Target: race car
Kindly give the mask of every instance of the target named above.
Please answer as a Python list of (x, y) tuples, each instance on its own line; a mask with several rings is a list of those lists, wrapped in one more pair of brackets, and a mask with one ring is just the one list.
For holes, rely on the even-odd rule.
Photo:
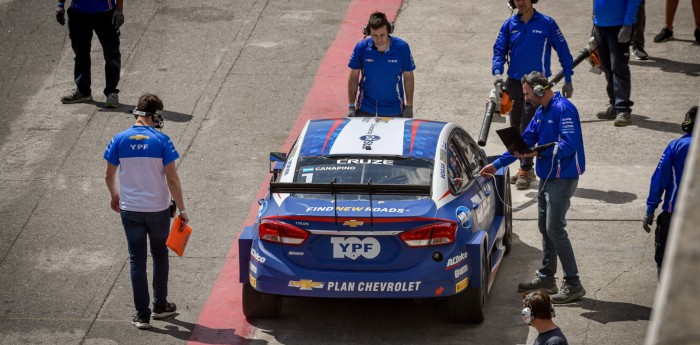
[(346, 298), (444, 298), (450, 320), (460, 322), (483, 322), (487, 295), (502, 259), (511, 250), (512, 232), (511, 198), (508, 167), (502, 168), (492, 177), (482, 177), (478, 173), (488, 162), (488, 158), (467, 132), (455, 123), (398, 118), (358, 117), (308, 121), (288, 154), (276, 152), (270, 154), (270, 171), (272, 175), (267, 196), (259, 200), (260, 208), (254, 224), (244, 227), (239, 239), (240, 281), (242, 285), (242, 307), (246, 318), (275, 318), (281, 315), (283, 296)]

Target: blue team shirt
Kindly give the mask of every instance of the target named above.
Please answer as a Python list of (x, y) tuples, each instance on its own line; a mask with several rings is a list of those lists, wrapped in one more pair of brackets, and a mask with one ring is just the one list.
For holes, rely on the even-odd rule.
[(622, 25), (631, 26), (636, 23), (637, 13), (642, 0), (594, 0), (593, 7), (594, 16), (593, 21), (595, 26), (601, 27), (622, 26)]
[(500, 30), (493, 48), (492, 75), (503, 74), (506, 57), (509, 53), (510, 58), (507, 76), (519, 81), (525, 75), (537, 70), (548, 78), (551, 74), (551, 47), (556, 50), (564, 74), (565, 82), (571, 82), (573, 73), (573, 58), (569, 50), (567, 43), (556, 22), (550, 17), (535, 11), (531, 19), (526, 24), (518, 15), (514, 15), (505, 21)]
[(109, 144), (104, 153), (104, 158), (111, 164), (119, 167), (120, 197), (120, 208), (123, 210), (141, 212), (158, 212), (169, 208), (170, 196), (165, 177), (164, 167), (176, 160), (180, 156), (168, 136), (157, 131), (153, 127), (136, 125), (116, 135)]
[(116, 8), (116, 0), (72, 0), (71, 4), (71, 8), (76, 11), (86, 13), (94, 13), (105, 12)]
[[(585, 172), (585, 156), (581, 125), (578, 111), (572, 103), (558, 92), (555, 92), (553, 97), (546, 107), (539, 106), (522, 136), (527, 145), (531, 147), (554, 142), (558, 144), (558, 153), (552, 158), (554, 147), (541, 151), (537, 157), (536, 174), (542, 179), (554, 178), (561, 179), (575, 179)], [(497, 169), (510, 164), (517, 159), (507, 151), (492, 163)]]
[(663, 211), (672, 213), (675, 206), (675, 201), (679, 191), (685, 163), (692, 139), (691, 134), (686, 134), (681, 138), (671, 141), (665, 150), (651, 179), (649, 195), (647, 201), (647, 213), (653, 213), (660, 203), (663, 195)]
[(359, 109), (374, 114), (386, 116), (402, 114), (404, 105), (404, 93), (402, 73), (415, 70), (415, 66), (408, 43), (397, 37), (391, 35), (390, 47), (386, 52), (382, 53), (375, 48), (371, 36), (358, 43), (354, 49), (348, 65), (349, 69), (362, 69), (362, 78), (358, 97)]

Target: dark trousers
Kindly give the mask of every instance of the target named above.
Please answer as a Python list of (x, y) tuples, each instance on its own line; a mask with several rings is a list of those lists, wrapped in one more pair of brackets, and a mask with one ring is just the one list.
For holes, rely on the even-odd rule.
[[(519, 128), (521, 134), (524, 133), (528, 126), (534, 116), (536, 109), (530, 102), (526, 101), (523, 94), (521, 81), (516, 79), (508, 78), (505, 87), (512, 101), (512, 109), (510, 113), (510, 123), (511, 127)], [(534, 165), (534, 161), (533, 158), (520, 159), (520, 168), (527, 171), (531, 170)]]
[(632, 47), (639, 48), (644, 48), (645, 44), (644, 31), (645, 33), (645, 2), (646, 1), (642, 0), (639, 7), (637, 15), (637, 20), (634, 26), (634, 31), (631, 39), (631, 43)]
[(654, 257), (657, 264), (657, 277), (660, 273), (662, 264), (669, 231), (671, 224), (672, 213), (667, 212), (663, 211), (657, 218), (657, 225), (655, 231), (655, 255)]
[(614, 106), (618, 112), (622, 112), (631, 113), (631, 107), (634, 103), (630, 100), (631, 92), (631, 76), (629, 66), (629, 60), (630, 56), (629, 47), (630, 43), (619, 43), (617, 37), (619, 33), (621, 26), (604, 27), (594, 26), (594, 35), (597, 42), (601, 66), (605, 73), (607, 84), (606, 89), (610, 104)]
[(150, 241), (150, 249), (153, 260), (153, 292), (155, 305), (163, 305), (167, 304), (169, 264), (168, 250), (165, 243), (169, 234), (170, 220), (170, 209), (158, 212), (145, 212), (121, 211), (121, 217), (127, 239), (130, 258), (130, 270), (132, 287), (135, 309), (139, 315), (150, 315), (148, 282), (147, 271), (148, 244)]
[(120, 92), (117, 88), (120, 79), (121, 57), (119, 49), (120, 43), (120, 33), (111, 22), (114, 10), (98, 13), (84, 13), (76, 11), (71, 8), (67, 9), (69, 34), (72, 48), (75, 54), (74, 79), (78, 91), (84, 95), (91, 95), (91, 62), (90, 55), (93, 32), (95, 32), (102, 46), (105, 63), (105, 69), (106, 83), (104, 91), (105, 95)]

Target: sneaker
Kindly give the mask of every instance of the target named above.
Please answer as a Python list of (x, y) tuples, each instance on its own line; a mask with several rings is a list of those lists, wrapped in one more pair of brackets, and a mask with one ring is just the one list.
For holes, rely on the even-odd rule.
[(646, 60), (650, 57), (649, 56), (645, 51), (643, 47), (633, 47), (633, 54), (637, 60)]
[(546, 282), (541, 279), (538, 274), (531, 282), (521, 283), (518, 284), (518, 292), (527, 292), (536, 290), (540, 290), (545, 292), (551, 295), (556, 294), (558, 290), (555, 282)]
[(108, 108), (115, 108), (119, 107), (119, 99), (117, 94), (116, 93), (112, 93), (108, 95), (105, 103), (105, 107)]
[(631, 122), (631, 117), (630, 113), (624, 112), (619, 112), (616, 117), (614, 122), (614, 126), (619, 127), (623, 127), (629, 125)]
[(658, 43), (667, 41), (673, 39), (673, 31), (667, 27), (663, 27), (660, 33), (654, 37), (653, 41)]
[(532, 169), (527, 171), (525, 170), (520, 169), (517, 174), (517, 179), (515, 183), (516, 189), (521, 190), (528, 189), (532, 181), (536, 180), (535, 172)]
[[(527, 172), (522, 169), (518, 169), (518, 173), (517, 171), (512, 177), (511, 175), (509, 181), (510, 183), (511, 184), (515, 184), (518, 179), (520, 176), (522, 174)], [(536, 177), (534, 173), (534, 170), (528, 170), (531, 172), (530, 177), (531, 177), (533, 181), (537, 178)]]
[(585, 296), (586, 292), (582, 285), (572, 286), (566, 283), (563, 283), (558, 292), (550, 296), (551, 303), (556, 304), (560, 304), (569, 303), (573, 301), (578, 300)]
[(131, 323), (139, 329), (145, 330), (150, 328), (150, 323), (149, 325), (150, 320), (150, 316), (146, 315), (139, 315), (138, 313), (134, 315), (134, 317)]
[(174, 315), (176, 311), (176, 305), (173, 303), (166, 303), (166, 304), (162, 306), (154, 305), (152, 317), (154, 318), (152, 319), (161, 319)]
[(77, 90), (75, 90), (69, 95), (61, 97), (61, 102), (64, 104), (69, 104), (85, 102), (92, 100), (92, 97), (89, 95), (85, 95), (81, 93)]
[(596, 114), (597, 118), (600, 119), (604, 119), (608, 120), (615, 119), (617, 114), (617, 110), (614, 106), (610, 105), (607, 109), (606, 111), (600, 112)]

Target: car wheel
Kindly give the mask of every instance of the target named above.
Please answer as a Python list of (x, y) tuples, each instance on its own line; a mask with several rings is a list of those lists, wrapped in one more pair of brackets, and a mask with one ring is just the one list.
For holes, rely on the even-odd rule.
[(449, 297), (447, 301), (448, 305), (448, 311), (449, 319), (454, 322), (465, 323), (479, 323), (483, 322), (486, 299), (488, 279), (488, 262), (486, 258), (486, 252), (482, 256), (481, 283), (481, 287), (477, 288), (469, 287), (460, 293)]
[(242, 306), (244, 315), (248, 318), (276, 318), (280, 315), (282, 307), (282, 296), (260, 292), (256, 290), (248, 283), (244, 283), (242, 291)]
[(505, 188), (504, 213), (505, 217), (504, 219), (505, 233), (503, 237), (502, 243), (505, 248), (504, 254), (509, 254), (511, 250), (512, 246), (512, 236), (513, 232), (512, 217), (512, 207), (511, 188), (507, 178), (505, 181)]

